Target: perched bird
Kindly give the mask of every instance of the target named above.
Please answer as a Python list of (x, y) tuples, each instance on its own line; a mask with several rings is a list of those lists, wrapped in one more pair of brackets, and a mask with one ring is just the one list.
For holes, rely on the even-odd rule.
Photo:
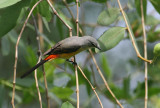
[(21, 78), (23, 78), (28, 75), (36, 69), (41, 65), (48, 61), (53, 59), (60, 58), (68, 59), (73, 56), (81, 52), (90, 48), (96, 48), (100, 49), (100, 47), (96, 39), (90, 36), (86, 36), (80, 37), (76, 36), (72, 36), (72, 37), (67, 38), (63, 40), (62, 40), (56, 44), (50, 49), (43, 54), (43, 56), (48, 56), (43, 60), (42, 60), (28, 71), (21, 76)]

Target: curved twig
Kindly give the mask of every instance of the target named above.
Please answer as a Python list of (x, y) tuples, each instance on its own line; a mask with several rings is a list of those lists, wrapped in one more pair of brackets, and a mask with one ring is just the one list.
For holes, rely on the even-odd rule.
[(90, 53), (94, 63), (97, 69), (97, 70), (99, 73), (106, 87), (112, 96), (116, 101), (118, 105), (122, 108), (124, 107), (121, 105), (121, 104), (112, 91), (109, 86), (102, 73), (99, 67), (93, 54), (89, 48), (89, 53)]
[(86, 80), (87, 80), (95, 94), (98, 100), (100, 105), (101, 105), (101, 108), (103, 108), (102, 102), (101, 101), (96, 91), (95, 90), (95, 89), (92, 85), (91, 83), (86, 76), (83, 71), (80, 67), (79, 65), (78, 68)]
[[(141, 2), (141, 18), (143, 31), (144, 45), (144, 58), (147, 59), (147, 41), (146, 36), (145, 23), (144, 19), (143, 6), (143, 0), (139, 1)], [(145, 100), (144, 104), (145, 102), (144, 107), (145, 108), (147, 108), (148, 94), (148, 65), (146, 61), (145, 64), (145, 79), (144, 77), (145, 81), (145, 97), (144, 102)]]
[(152, 61), (153, 60), (148, 60), (141, 56), (141, 54), (140, 54), (136, 45), (133, 37), (134, 37), (131, 32), (130, 28), (129, 27), (129, 22), (128, 24), (127, 19), (124, 12), (120, 2), (119, 0), (117, 0), (117, 1), (119, 5), (120, 10), (122, 14), (127, 27), (129, 34), (130, 37), (134, 48), (136, 52), (137, 56), (138, 57), (143, 60), (150, 63), (151, 65)]
[(16, 71), (17, 67), (18, 55), (18, 48), (19, 42), (21, 38), (22, 34), (27, 23), (29, 18), (31, 15), (31, 14), (35, 8), (42, 0), (39, 0), (32, 8), (29, 13), (26, 20), (25, 19), (25, 23), (24, 23), (20, 33), (17, 40), (15, 47), (15, 57), (14, 70), (13, 83), (13, 87), (12, 96), (11, 105), (12, 103), (12, 108), (15, 108), (14, 100), (15, 96), (15, 91), (16, 77)]

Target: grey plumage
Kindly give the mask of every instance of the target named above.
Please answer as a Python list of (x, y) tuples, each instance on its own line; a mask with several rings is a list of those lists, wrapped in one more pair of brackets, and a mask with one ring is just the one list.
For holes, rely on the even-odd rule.
[(76, 36), (72, 36), (72, 37), (67, 38), (61, 41), (56, 44), (50, 49), (43, 54), (44, 56), (47, 55), (54, 54), (69, 53), (74, 52), (81, 48), (84, 50), (86, 50), (86, 49), (94, 47), (100, 49), (100, 47), (96, 39), (90, 36), (86, 36), (80, 37)]
[(57, 58), (63, 58), (67, 59), (82, 51), (92, 47), (100, 49), (99, 45), (96, 39), (90, 36), (82, 36), (84, 37), (72, 36), (74, 37), (70, 37), (63, 40), (54, 45), (54, 46), (43, 54), (44, 56), (47, 55), (48, 55), (45, 59), (41, 61), (25, 73), (20, 77), (23, 78), (31, 73), (37, 68), (41, 65), (48, 61), (48, 60)]

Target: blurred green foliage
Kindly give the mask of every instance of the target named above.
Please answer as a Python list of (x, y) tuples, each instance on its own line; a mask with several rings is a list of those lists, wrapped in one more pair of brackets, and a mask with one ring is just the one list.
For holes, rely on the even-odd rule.
[[(125, 27), (125, 24), (116, 1), (108, 0), (89, 0), (91, 1), (82, 0), (79, 2), (80, 10), (80, 21), (79, 23), (84, 35), (92, 35), (100, 40), (104, 46), (103, 53), (95, 54), (96, 59), (112, 91), (124, 106), (130, 106), (134, 108), (141, 108), (144, 104), (144, 91), (145, 87), (144, 82), (144, 62), (137, 58)], [(0, 3), (0, 71), (0, 97), (0, 107), (2, 108), (11, 107), (10, 101), (12, 94), (12, 89), (13, 71), (15, 51), (15, 45), (22, 26), (31, 8), (39, 0), (12, 0), (6, 4), (6, 0), (1, 0)], [(33, 18), (31, 17), (28, 22), (19, 44), (16, 86), (15, 103), (17, 108), (35, 108), (39, 107), (38, 96), (33, 74), (23, 79), (19, 78), (24, 72), (36, 64), (38, 59), (37, 53), (38, 49), (36, 37), (36, 32), (33, 23)], [(45, 63), (44, 67), (46, 74), (50, 99), (51, 101), (51, 108), (74, 108), (76, 105), (76, 80), (73, 65), (62, 59), (58, 59)], [(41, 35), (43, 39), (42, 43), (43, 45), (42, 53), (59, 41), (69, 36), (69, 31), (62, 21), (55, 16), (53, 14), (46, 1), (42, 1), (33, 11), (36, 21), (38, 20), (37, 14), (41, 14), (43, 25), (43, 32)], [(77, 57), (77, 61), (87, 77), (95, 87), (105, 107), (114, 108), (116, 104), (116, 102), (105, 87), (103, 82), (97, 71), (95, 66), (87, 51), (75, 56)], [(154, 57), (153, 53), (154, 45), (159, 42), (160, 36), (160, 30), (159, 28), (160, 20), (156, 18), (159, 14), (157, 15), (146, 13), (150, 5), (154, 8), (154, 13), (160, 13), (159, 9), (160, 3), (158, 0), (143, 0), (148, 46), (148, 58), (151, 59)], [(140, 0), (127, 1), (122, 1), (129, 26), (132, 30), (131, 33), (136, 37), (134, 37), (140, 52), (143, 56), (143, 33), (141, 23)], [(149, 99), (148, 108), (160, 108), (160, 86), (160, 76), (160, 59), (158, 58), (153, 64), (148, 65), (149, 74), (148, 75), (148, 93)], [(80, 106), (87, 108), (95, 108), (100, 107), (95, 95), (90, 86), (81, 73), (78, 70), (80, 90)], [(76, 35), (76, 25), (64, 4), (62, 0), (53, 0), (53, 5), (62, 19), (73, 28), (73, 35)], [(43, 107), (47, 108), (45, 92), (44, 80), (41, 66), (38, 70), (38, 80), (43, 102)], [(66, 0), (74, 16), (76, 16), (75, 0)], [(108, 107), (108, 103), (112, 105)], [(128, 41), (131, 44), (127, 44)], [(105, 103), (107, 101), (107, 106)]]

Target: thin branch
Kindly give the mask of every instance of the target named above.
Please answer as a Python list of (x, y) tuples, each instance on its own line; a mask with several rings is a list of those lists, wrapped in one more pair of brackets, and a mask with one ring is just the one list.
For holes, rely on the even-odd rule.
[[(39, 35), (43, 33), (43, 24), (42, 19), (39, 13), (38, 16), (38, 23), (39, 37), (39, 43), (40, 47), (39, 48), (41, 49), (38, 49), (42, 52), (44, 48), (44, 40), (42, 36)], [(38, 31), (37, 32), (38, 34)], [(38, 36), (38, 35), (37, 34), (37, 36)]]
[(27, 23), (29, 18), (31, 15), (31, 14), (35, 8), (42, 0), (39, 0), (32, 8), (29, 13), (26, 20), (25, 19), (25, 23), (24, 23), (20, 33), (17, 40), (15, 47), (15, 57), (14, 70), (13, 82), (13, 86), (12, 97), (11, 103), (13, 108), (15, 108), (14, 100), (15, 96), (15, 91), (16, 77), (17, 64), (18, 58), (18, 48), (19, 42), (21, 38), (22, 34)]
[(103, 108), (102, 102), (101, 101), (96, 91), (95, 90), (95, 89), (92, 85), (91, 83), (86, 76), (83, 71), (80, 67), (79, 65), (78, 68), (86, 80), (87, 80), (95, 94), (98, 100), (100, 105), (101, 105), (101, 108)]
[[(76, 86), (77, 100), (77, 108), (79, 108), (79, 102), (80, 104), (79, 99), (79, 82), (78, 77), (77, 64), (74, 65), (75, 69), (76, 81)], [(77, 12), (76, 20), (77, 32), (77, 36), (79, 36), (79, 22), (78, 24), (79, 20), (79, 10), (78, 6), (79, 0), (76, 0)], [(74, 61), (76, 64), (76, 58), (74, 55)]]
[[(41, 108), (42, 108), (42, 101), (40, 92), (38, 83), (37, 74), (37, 70), (36, 68), (34, 76), (35, 78), (36, 86), (39, 99), (40, 107)], [(39, 61), (38, 59), (37, 65), (41, 60), (41, 56), (39, 56)]]
[[(66, 0), (63, 0), (63, 2), (68, 10), (72, 18), (73, 18), (75, 17), (74, 16), (67, 3)], [(74, 20), (76, 19), (72, 19)]]
[[(75, 20), (74, 16), (67, 3), (66, 0), (63, 0), (64, 3), (72, 18), (74, 22), (76, 22), (76, 18)], [(80, 32), (82, 36), (83, 34), (82, 29), (79, 27), (78, 26), (79, 30), (79, 32)], [(79, 23), (79, 22), (78, 21), (78, 23)]]
[(76, 0), (77, 12), (76, 24), (77, 28), (77, 36), (79, 36), (79, 8), (78, 4), (79, 0)]
[[(39, 38), (37, 24), (34, 16), (32, 13), (32, 17), (33, 21), (36, 34), (36, 37), (38, 45), (38, 52), (37, 50), (38, 54), (38, 60), (37, 64), (41, 61), (41, 57), (42, 53), (41, 55), (40, 41)], [(36, 86), (39, 99), (40, 107), (41, 108), (42, 108), (42, 101), (40, 92), (38, 83), (37, 74), (37, 68), (35, 71), (35, 76), (34, 74)]]
[[(106, 87), (109, 91), (113, 97), (116, 101), (118, 105), (122, 108), (123, 108), (123, 107), (113, 93), (110, 88), (102, 73), (98, 65), (97, 64), (93, 54), (91, 50), (89, 50), (89, 51), (96, 66), (98, 71), (104, 82), (106, 86)], [(83, 33), (81, 29), (82, 28), (78, 28), (80, 29), (80, 32), (83, 36)], [(66, 9), (68, 9), (70, 13), (72, 13), (70, 9), (68, 8)], [(72, 19), (75, 20), (75, 19), (73, 15), (70, 15), (74, 18)], [(65, 6), (68, 7), (68, 5)], [(64, 1), (65, 1), (66, 0), (64, 0)]]
[(106, 80), (105, 79), (105, 78), (102, 73), (99, 67), (93, 54), (91, 50), (89, 48), (89, 53), (90, 53), (94, 63), (97, 69), (97, 70), (99, 73), (106, 87), (112, 96), (116, 101), (118, 105), (122, 108), (123, 108), (123, 107), (114, 94), (110, 88)]
[(49, 1), (51, 0), (47, 0), (47, 1), (54, 13), (65, 25), (69, 30), (69, 35), (72, 36), (72, 28), (61, 18), (57, 12), (52, 5), (53, 4)]
[[(141, 15), (142, 27), (143, 31), (144, 45), (144, 58), (147, 59), (147, 41), (146, 36), (145, 23), (144, 19), (143, 6), (143, 0), (139, 1), (141, 2)], [(148, 94), (148, 65), (146, 61), (145, 64), (145, 97), (144, 102), (145, 100), (144, 108), (147, 108)]]
[[(42, 33), (43, 32), (42, 21), (40, 16), (38, 13), (38, 24), (40, 24), (38, 27), (39, 28), (39, 32), (38, 33), (37, 25), (35, 18), (32, 13), (34, 25), (37, 37), (36, 40), (37, 38), (38, 48), (38, 53), (39, 59), (42, 55), (42, 53), (41, 48), (42, 50), (41, 45), (42, 47), (41, 42), (42, 44), (41, 39), (39, 33)], [(50, 106), (48, 92), (47, 82), (44, 69), (44, 65), (42, 65), (43, 71), (42, 69), (44, 78), (45, 85), (46, 97), (48, 108), (50, 108)], [(38, 89), (37, 90), (38, 92)]]
[[(74, 65), (75, 70), (76, 82), (76, 88), (77, 100), (77, 108), (79, 108), (79, 82), (78, 77), (77, 64)], [(75, 59), (74, 57), (74, 62), (76, 62)]]
[(127, 27), (129, 34), (130, 37), (135, 50), (138, 57), (143, 60), (150, 63), (151, 65), (152, 61), (153, 60), (148, 60), (141, 56), (141, 54), (140, 54), (136, 45), (133, 37), (134, 37), (131, 32), (130, 28), (129, 27), (129, 23), (128, 25), (127, 18), (126, 19), (125, 14), (121, 5), (120, 1), (118, 0), (117, 1), (119, 5), (120, 10), (122, 14)]
[(46, 74), (44, 67), (44, 65), (42, 65), (42, 69), (43, 73), (45, 86), (46, 96), (48, 108), (50, 108), (50, 98), (48, 94), (48, 89), (46, 76), (45, 72)]

